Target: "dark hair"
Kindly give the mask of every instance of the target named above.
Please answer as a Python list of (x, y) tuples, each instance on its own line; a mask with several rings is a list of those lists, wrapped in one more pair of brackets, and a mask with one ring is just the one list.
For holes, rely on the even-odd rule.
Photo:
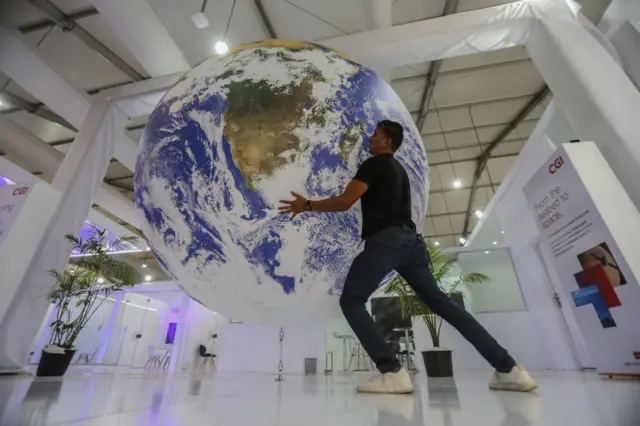
[(404, 131), (403, 126), (399, 123), (394, 121), (388, 120), (383, 120), (379, 122), (377, 127), (382, 129), (386, 136), (390, 138), (392, 143), (392, 148), (394, 152), (398, 150), (402, 144)]

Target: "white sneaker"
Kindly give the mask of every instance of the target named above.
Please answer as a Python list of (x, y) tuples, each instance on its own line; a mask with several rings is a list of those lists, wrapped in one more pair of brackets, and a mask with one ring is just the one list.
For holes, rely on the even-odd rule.
[(498, 390), (515, 391), (526, 392), (531, 391), (537, 388), (537, 384), (536, 383), (522, 366), (515, 366), (510, 373), (505, 373), (495, 372), (489, 385), (489, 388), (493, 390)]
[(359, 393), (370, 393), (393, 394), (406, 394), (414, 392), (414, 387), (406, 369), (402, 368), (400, 371), (387, 373), (382, 374), (370, 380), (369, 382), (359, 385), (357, 389)]

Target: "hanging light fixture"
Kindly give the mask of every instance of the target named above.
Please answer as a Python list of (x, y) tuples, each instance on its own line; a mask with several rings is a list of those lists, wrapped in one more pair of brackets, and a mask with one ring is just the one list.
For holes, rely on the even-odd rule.
[(200, 11), (195, 13), (191, 15), (191, 19), (195, 27), (199, 29), (204, 29), (210, 26), (209, 21), (204, 12), (208, 2), (208, 0), (203, 0), (203, 2)]

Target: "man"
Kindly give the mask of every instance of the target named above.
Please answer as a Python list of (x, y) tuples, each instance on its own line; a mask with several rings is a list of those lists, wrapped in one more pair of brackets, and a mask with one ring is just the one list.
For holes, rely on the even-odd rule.
[(362, 238), (365, 242), (365, 248), (354, 260), (347, 277), (340, 300), (342, 310), (348, 322), (364, 348), (380, 370), (381, 375), (358, 387), (358, 392), (375, 393), (412, 393), (414, 387), (407, 372), (401, 365), (393, 352), (387, 345), (364, 305), (387, 274), (394, 270), (400, 274), (429, 308), (458, 330), (496, 370), (489, 385), (491, 389), (501, 390), (530, 391), (537, 387), (535, 382), (469, 313), (447, 297), (439, 288), (430, 270), (430, 262), (424, 238), (416, 233), (416, 227), (411, 218), (411, 196), (409, 179), (403, 167), (393, 156), (403, 143), (403, 128), (399, 123), (388, 120), (380, 122), (370, 140), (369, 150), (373, 157), (365, 161), (341, 195), (321, 200), (312, 201), (292, 192), (295, 199), (290, 201), (281, 200), (280, 213), (295, 216), (306, 211), (329, 212), (339, 212), (348, 210), (360, 199), (362, 208)]

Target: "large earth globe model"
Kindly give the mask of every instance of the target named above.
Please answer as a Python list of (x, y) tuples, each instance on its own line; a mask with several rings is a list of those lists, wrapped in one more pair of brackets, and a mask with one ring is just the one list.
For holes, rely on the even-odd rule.
[(368, 139), (380, 119), (400, 121), (405, 131), (405, 141), (396, 155), (411, 179), (413, 219), (420, 229), (426, 212), (428, 191), (426, 154), (412, 117), (391, 87), (375, 73), (338, 52), (316, 44), (294, 41), (274, 40), (240, 46), (224, 56), (210, 58), (185, 74), (154, 108), (141, 140), (135, 178), (136, 206), (144, 213), (142, 231), (158, 261), (189, 295), (211, 309), (234, 320), (282, 326), (332, 318), (339, 314), (338, 300), (352, 259), (361, 251), (359, 203), (346, 213), (304, 213), (292, 221), (277, 213), (278, 200), (289, 199), (292, 190), (314, 199), (340, 194), (368, 154)]

